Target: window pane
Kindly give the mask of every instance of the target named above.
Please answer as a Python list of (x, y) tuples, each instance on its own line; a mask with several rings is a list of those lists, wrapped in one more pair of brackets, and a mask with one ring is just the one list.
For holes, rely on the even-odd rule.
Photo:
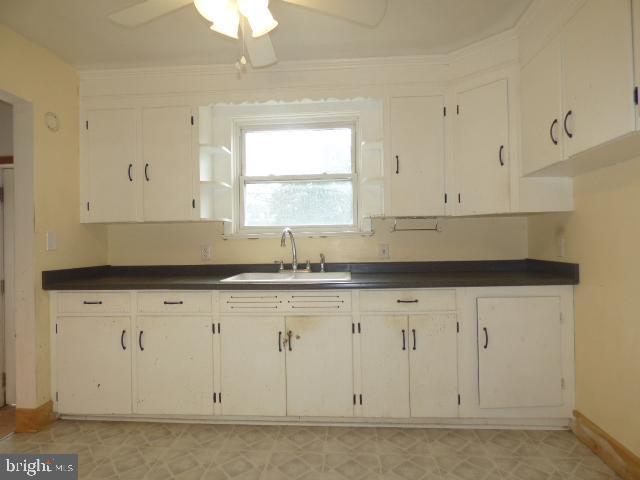
[(245, 161), (245, 176), (292, 175), (352, 173), (352, 128), (344, 128), (322, 128), (265, 130), (247, 131), (244, 135)]
[(353, 195), (352, 182), (345, 180), (334, 181), (312, 181), (249, 183), (245, 185), (244, 220), (245, 226), (254, 227), (313, 226), (342, 225), (353, 225)]

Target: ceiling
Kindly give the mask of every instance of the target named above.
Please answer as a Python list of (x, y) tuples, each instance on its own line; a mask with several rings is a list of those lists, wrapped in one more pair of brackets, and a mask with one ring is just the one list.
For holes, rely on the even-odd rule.
[[(235, 62), (241, 53), (241, 42), (230, 39), (209, 30), (207, 21), (198, 15), (194, 7), (190, 5), (139, 27), (130, 29), (113, 24), (106, 18), (109, 14), (137, 3), (141, 0), (0, 0), (0, 22), (54, 52), (78, 69), (197, 64), (222, 64)], [(270, 34), (280, 61), (438, 54), (447, 53), (513, 27), (532, 0), (388, 0), (387, 14), (376, 28), (364, 27), (276, 0), (271, 0), (270, 7), (280, 25)]]

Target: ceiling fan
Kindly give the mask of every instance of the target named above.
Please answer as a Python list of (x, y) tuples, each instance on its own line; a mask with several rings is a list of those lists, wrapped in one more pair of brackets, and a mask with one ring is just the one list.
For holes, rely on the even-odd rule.
[[(253, 67), (266, 67), (278, 61), (268, 33), (279, 24), (269, 10), (269, 0), (146, 0), (138, 4), (112, 14), (109, 17), (113, 22), (126, 27), (135, 27), (193, 3), (201, 15), (212, 23), (210, 28), (214, 31), (233, 38), (239, 38), (238, 34), (240, 30)], [(388, 0), (278, 0), (283, 2), (300, 6), (354, 23), (373, 28), (381, 21), (385, 14)], [(245, 26), (248, 21), (249, 27)]]

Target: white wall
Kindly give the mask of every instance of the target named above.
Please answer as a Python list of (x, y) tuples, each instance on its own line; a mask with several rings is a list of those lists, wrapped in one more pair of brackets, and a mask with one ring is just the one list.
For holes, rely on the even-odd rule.
[(13, 111), (11, 105), (0, 100), (0, 157), (5, 156), (13, 156)]

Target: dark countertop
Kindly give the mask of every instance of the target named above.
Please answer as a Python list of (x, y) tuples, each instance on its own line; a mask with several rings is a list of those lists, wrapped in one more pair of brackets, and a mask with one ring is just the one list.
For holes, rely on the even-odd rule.
[[(576, 285), (579, 281), (579, 266), (575, 264), (524, 259), (526, 260), (425, 262), (327, 264), (327, 271), (352, 271), (351, 282), (317, 283), (310, 284), (292, 283), (222, 283), (222, 279), (239, 273), (252, 272), (276, 272), (279, 266), (272, 264), (176, 266), (102, 266), (42, 272), (43, 290), (137, 290), (158, 289), (181, 290), (261, 290), (419, 288), (556, 285)], [(314, 264), (311, 269), (318, 271), (320, 265)]]

